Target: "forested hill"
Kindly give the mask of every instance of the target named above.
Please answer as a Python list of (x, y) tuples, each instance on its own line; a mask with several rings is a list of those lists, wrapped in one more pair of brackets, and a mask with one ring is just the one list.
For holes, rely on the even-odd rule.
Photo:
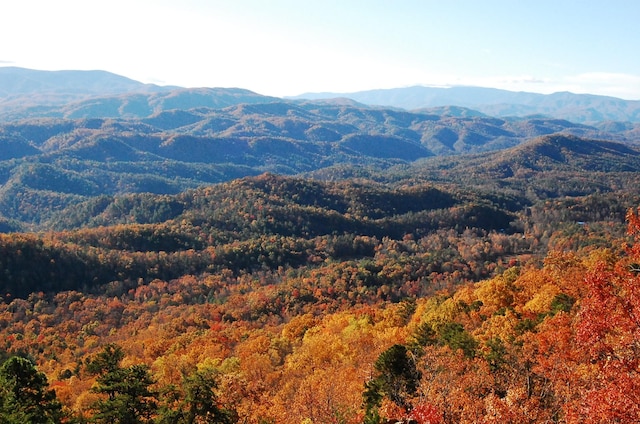
[(63, 118), (142, 118), (167, 110), (206, 107), (219, 108), (244, 103), (263, 103), (278, 100), (277, 98), (259, 95), (248, 90), (236, 88), (190, 88), (144, 84), (119, 75), (104, 71), (43, 71), (12, 67), (0, 67), (0, 123), (20, 119), (29, 119), (50, 117)]
[[(96, 196), (143, 192), (172, 195), (184, 190), (267, 172), (290, 175), (313, 172), (319, 178), (332, 179), (347, 175), (365, 174), (370, 170), (396, 169), (400, 166), (422, 167), (421, 163), (440, 163), (428, 157), (441, 158), (444, 164), (468, 159), (452, 159), (452, 155), (495, 151), (516, 146), (535, 137), (549, 134), (574, 135), (573, 145), (593, 145), (593, 139), (605, 139), (625, 143), (626, 157), (600, 156), (600, 151), (582, 152), (583, 169), (613, 171), (615, 161), (626, 164), (625, 170), (637, 170), (637, 163), (630, 160), (638, 140), (638, 127), (632, 124), (588, 126), (555, 119), (502, 119), (479, 116), (458, 116), (426, 114), (384, 109), (374, 109), (350, 104), (269, 102), (258, 104), (241, 104), (220, 109), (204, 108), (187, 110), (175, 109), (158, 113), (143, 119), (40, 119), (16, 121), (0, 125), (0, 216), (4, 217), (4, 228), (35, 228), (49, 219), (51, 213)], [(503, 165), (505, 172), (512, 172), (525, 162)], [(518, 151), (505, 150), (501, 157), (506, 160)], [(555, 160), (552, 166), (568, 170), (567, 165)]]
[(555, 134), (534, 138), (517, 146), (499, 151), (477, 154), (429, 158), (407, 165), (390, 168), (387, 173), (391, 180), (412, 179), (455, 183), (467, 187), (475, 187), (481, 190), (491, 188), (497, 191), (523, 193), (527, 193), (534, 198), (556, 197), (566, 195), (583, 195), (598, 191), (625, 190), (629, 192), (634, 191), (633, 186), (638, 180), (637, 175), (640, 164), (639, 150), (631, 145), (601, 140), (586, 139), (568, 135)]
[[(21, 68), (0, 66), (0, 121), (47, 117), (70, 118), (143, 118), (155, 113), (177, 108), (185, 110), (202, 107), (220, 107), (246, 103), (263, 103), (283, 100), (236, 88), (190, 88), (145, 84), (105, 71), (41, 71)], [(506, 117), (526, 117), (535, 115), (590, 124), (611, 121), (640, 123), (640, 101), (630, 101), (611, 97), (563, 92), (546, 95), (537, 93), (515, 92), (490, 88), (457, 86), (447, 87), (410, 87), (349, 93), (308, 93), (295, 97), (295, 102), (305, 99), (376, 106), (386, 108), (400, 108), (438, 114), (444, 108), (450, 112), (478, 115)]]
[[(565, 225), (611, 219), (613, 225), (608, 231), (619, 232), (627, 209), (633, 206), (640, 196), (638, 172), (598, 172), (593, 179), (586, 172), (569, 171), (543, 171), (516, 179), (502, 178), (466, 183), (474, 174), (436, 183), (425, 182), (419, 175), (384, 183), (365, 179), (330, 182), (269, 174), (244, 178), (171, 195), (135, 194), (93, 197), (51, 214), (45, 225), (58, 232), (45, 236), (26, 235), (20, 236), (8, 235), (2, 239), (3, 290), (14, 296), (25, 296), (32, 291), (100, 290), (114, 278), (128, 286), (156, 278), (171, 279), (186, 274), (218, 271), (224, 268), (248, 272), (281, 266), (306, 266), (318, 258), (368, 257), (377, 241), (421, 238), (448, 231), (454, 239), (465, 230), (475, 234), (501, 233), (517, 247), (521, 244), (518, 237), (530, 232), (542, 237)], [(538, 253), (546, 252), (548, 240), (537, 242)], [(521, 150), (526, 152), (549, 141), (540, 140)], [(530, 239), (522, 252), (533, 253)], [(386, 174), (390, 178), (400, 174)]]
[[(74, 229), (54, 236), (57, 241), (7, 237), (3, 239), (3, 291), (25, 297), (30, 291), (74, 289), (95, 285), (98, 289), (116, 275), (127, 281), (155, 278), (176, 278), (183, 274), (211, 270), (223, 265), (232, 269), (252, 271), (267, 266), (307, 264), (311, 240), (321, 237), (340, 237), (348, 235), (344, 246), (332, 248), (336, 256), (370, 254), (372, 246), (353, 244), (353, 237), (401, 239), (405, 235), (422, 236), (438, 230), (474, 227), (487, 231), (508, 230), (515, 213), (471, 193), (443, 191), (428, 184), (395, 188), (375, 183), (323, 183), (297, 178), (286, 178), (268, 174), (190, 191), (174, 196), (130, 195), (113, 198), (101, 197), (68, 208), (52, 217), (52, 224), (57, 230)], [(269, 244), (262, 245), (270, 237), (287, 238), (298, 248), (280, 246), (271, 254)], [(239, 242), (246, 243), (241, 252), (208, 251), (209, 246), (232, 245)], [(181, 257), (185, 251), (193, 252), (183, 264), (173, 263), (172, 257)], [(125, 257), (130, 256), (133, 261), (123, 269)], [(104, 256), (113, 258), (100, 263), (99, 257)], [(162, 252), (166, 261), (161, 262), (157, 252)], [(56, 259), (51, 263), (44, 259), (50, 255)], [(34, 262), (34, 266), (27, 267), (25, 261)], [(256, 241), (262, 246), (250, 247)]]
[[(316, 422), (380, 423), (400, 419), (443, 424), (534, 421), (587, 422), (595, 409), (604, 421), (637, 422), (640, 381), (636, 372), (637, 312), (638, 275), (640, 219), (637, 214), (640, 184), (618, 185), (638, 172), (597, 170), (604, 183), (580, 194), (564, 195), (566, 181), (546, 165), (558, 161), (580, 179), (580, 151), (604, 151), (616, 157), (635, 156), (614, 144), (551, 135), (512, 149), (519, 162), (535, 153), (539, 160), (521, 164), (539, 172), (528, 180), (549, 179), (555, 191), (534, 194), (510, 184), (518, 177), (495, 178), (492, 185), (467, 185), (452, 179), (429, 183), (417, 175), (385, 183), (362, 179), (330, 182), (266, 174), (194, 189), (174, 195), (134, 194), (96, 197), (70, 207), (53, 220), (61, 226), (82, 228), (53, 232), (0, 234), (0, 399), (0, 419), (18, 423), (28, 413), (57, 424), (86, 419), (98, 420), (103, 413), (162, 422), (215, 415), (218, 421), (293, 424)], [(16, 387), (34, 394), (29, 404), (9, 396)], [(145, 407), (122, 410), (119, 404), (129, 398)], [(13, 378), (21, 372), (35, 377), (28, 380)]]
[[(640, 292), (640, 159), (638, 124), (613, 122), (585, 125), (551, 118), (494, 118), (451, 105), (426, 113), (367, 107), (348, 100), (313, 102), (272, 100), (184, 109), (170, 92), (143, 93), (140, 104), (119, 97), (106, 109), (102, 98), (94, 111), (150, 111), (149, 98), (164, 99), (145, 118), (36, 118), (1, 123), (0, 127), (0, 423), (142, 422), (152, 424), (205, 422), (279, 424), (412, 422), (430, 424), (551, 422), (558, 423), (640, 422), (639, 330)], [(230, 103), (250, 92), (227, 90)], [(205, 89), (203, 100), (214, 101)]]
[(176, 88), (139, 86), (130, 92), (108, 94), (97, 97), (90, 94), (58, 92), (49, 95), (38, 93), (0, 99), (0, 122), (7, 122), (25, 119), (56, 118), (77, 119), (115, 118), (122, 119), (146, 118), (159, 113), (178, 109), (185, 110), (201, 108), (222, 108), (240, 104), (269, 103), (280, 99), (260, 95), (245, 89), (233, 88)]

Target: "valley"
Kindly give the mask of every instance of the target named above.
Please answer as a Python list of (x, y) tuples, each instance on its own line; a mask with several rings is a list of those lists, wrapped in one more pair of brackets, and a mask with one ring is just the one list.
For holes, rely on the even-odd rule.
[[(99, 73), (86, 82), (38, 73), (37, 85), (13, 82), (14, 93), (7, 93), (0, 77), (0, 230), (0, 422), (24, 422), (34, 416), (53, 423), (101, 422), (127, 416), (144, 423), (381, 423), (391, 419), (427, 423), (522, 422), (633, 422), (639, 400), (637, 302), (640, 219), (640, 125), (635, 120), (571, 122), (564, 116), (491, 116), (464, 105), (408, 110), (359, 103), (362, 99), (275, 99), (238, 89), (189, 89), (149, 86)], [(8, 389), (21, 386), (32, 391), (28, 401), (14, 398)], [(37, 377), (24, 384), (14, 379), (16, 367)], [(44, 104), (19, 97), (46, 92)]]

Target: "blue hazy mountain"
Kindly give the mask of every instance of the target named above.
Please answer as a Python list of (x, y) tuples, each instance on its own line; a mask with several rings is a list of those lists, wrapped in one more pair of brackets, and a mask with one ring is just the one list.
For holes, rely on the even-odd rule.
[(568, 92), (560, 92), (546, 95), (537, 93), (519, 92), (490, 88), (462, 86), (446, 87), (433, 87), (416, 86), (412, 87), (372, 90), (349, 93), (306, 93), (292, 98), (315, 100), (337, 98), (348, 98), (364, 104), (415, 110), (451, 106), (470, 108), (490, 116), (506, 117), (511, 116), (521, 117), (533, 115), (541, 115), (583, 123), (610, 121), (619, 121), (640, 122), (640, 101), (631, 101), (612, 97), (587, 94), (576, 94)]
[(147, 84), (105, 71), (43, 71), (12, 67), (0, 67), (0, 121), (37, 118), (143, 118), (166, 110), (181, 109), (185, 110), (197, 108), (220, 108), (245, 103), (266, 103), (277, 99), (238, 88), (188, 88)]

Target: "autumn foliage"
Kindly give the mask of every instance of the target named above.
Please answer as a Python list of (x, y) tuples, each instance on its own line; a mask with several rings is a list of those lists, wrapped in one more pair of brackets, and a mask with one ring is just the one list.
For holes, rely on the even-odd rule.
[[(275, 220), (274, 197), (246, 212), (255, 219), (242, 229), (230, 220), (224, 232), (205, 219), (205, 206), (178, 221), (155, 225), (131, 224), (45, 234), (7, 234), (0, 237), (7, 288), (17, 288), (30, 278), (51, 279), (51, 285), (38, 291), (5, 290), (0, 308), (1, 358), (28, 357), (34, 362), (23, 362), (53, 405), (63, 405), (58, 422), (115, 420), (124, 411), (141, 422), (342, 423), (382, 423), (392, 420), (420, 423), (627, 423), (640, 421), (640, 286), (639, 211), (628, 213), (626, 235), (609, 222), (593, 221), (588, 225), (547, 221), (555, 206), (549, 201), (547, 213), (534, 208), (509, 231), (479, 226), (425, 228), (396, 237), (372, 233), (326, 234), (303, 226), (313, 221)], [(303, 183), (266, 178), (251, 184), (268, 185)], [(355, 205), (344, 205), (344, 217), (356, 220)], [(10, 394), (0, 389), (0, 406), (11, 405)], [(308, 185), (310, 205), (320, 187)], [(77, 285), (90, 274), (92, 284)], [(358, 218), (365, 229), (374, 222)], [(446, 209), (460, 217), (466, 212)], [(383, 198), (390, 193), (373, 190)], [(69, 280), (57, 278), (67, 272)]]

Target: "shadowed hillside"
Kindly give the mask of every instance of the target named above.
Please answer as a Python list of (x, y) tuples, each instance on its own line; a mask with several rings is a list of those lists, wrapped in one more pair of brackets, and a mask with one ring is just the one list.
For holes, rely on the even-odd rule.
[[(184, 190), (267, 172), (290, 175), (309, 173), (328, 179), (375, 173), (408, 165), (422, 175), (444, 180), (474, 178), (476, 182), (486, 180), (486, 176), (522, 179), (536, 170), (624, 172), (638, 170), (634, 147), (638, 140), (634, 125), (607, 126), (608, 133), (599, 128), (553, 119), (505, 119), (477, 116), (440, 115), (332, 104), (275, 102), (271, 103), (236, 105), (220, 109), (203, 108), (187, 110), (176, 109), (160, 112), (143, 119), (117, 119), (95, 118), (70, 119), (46, 118), (0, 124), (0, 144), (4, 147), (0, 156), (0, 216), (34, 226), (49, 219), (50, 214), (94, 196), (142, 192), (174, 194)], [(562, 145), (516, 148), (533, 137), (554, 134), (545, 140), (564, 140)], [(619, 144), (592, 141), (604, 137), (627, 143)], [(493, 152), (470, 158), (457, 156), (475, 152)], [(437, 169), (456, 169), (445, 174)], [(171, 92), (158, 95), (169, 99)]]

